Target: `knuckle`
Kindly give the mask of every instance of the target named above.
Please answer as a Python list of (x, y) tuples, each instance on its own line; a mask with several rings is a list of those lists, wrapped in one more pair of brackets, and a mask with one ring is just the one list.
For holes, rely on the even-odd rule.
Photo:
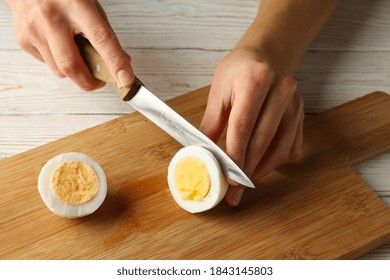
[(244, 80), (251, 81), (256, 87), (263, 86), (263, 85), (274, 79), (275, 75), (275, 73), (269, 65), (265, 63), (257, 61), (250, 61), (248, 65), (240, 72), (240, 76), (244, 79), (238, 79), (241, 81), (246, 81)]
[(114, 33), (109, 27), (105, 26), (98, 26), (100, 27), (96, 27), (92, 32), (92, 40), (98, 45), (103, 45), (108, 43), (115, 38), (115, 34)]
[(107, 64), (111, 66), (113, 68), (117, 68), (117, 69), (121, 68), (125, 65), (129, 65), (130, 63), (130, 56), (125, 53), (125, 52), (122, 51), (116, 54), (112, 54), (108, 57)]
[(233, 124), (233, 128), (237, 133), (239, 137), (244, 137), (248, 138), (251, 136), (252, 132), (255, 122), (254, 120), (250, 118), (243, 117), (234, 122)]
[(25, 50), (29, 49), (30, 45), (30, 42), (27, 37), (22, 34), (22, 32), (17, 32), (19, 33), (15, 33), (15, 39), (19, 46), (24, 50)]
[[(296, 80), (289, 76), (283, 75), (278, 78), (277, 94), (275, 94), (275, 98), (276, 98), (278, 103), (285, 108), (288, 107), (289, 104), (293, 104), (293, 107), (298, 108), (297, 105), (301, 106), (300, 105), (300, 101), (301, 102), (299, 99), (294, 97), (299, 95), (296, 90), (297, 84)], [(296, 101), (299, 104), (295, 104)]]
[(131, 63), (132, 59), (131, 56), (126, 53), (125, 53), (127, 61), (129, 62), (127, 63)]
[(15, 40), (20, 47), (24, 50), (28, 50), (32, 47), (33, 43), (32, 43), (35, 36), (35, 26), (31, 25), (28, 19), (24, 19), (17, 25), (15, 25), (14, 32), (14, 34)]
[(256, 76), (263, 78), (261, 79), (265, 79), (269, 80), (274, 78), (275, 74), (274, 70), (267, 64), (266, 63), (262, 63), (258, 62), (257, 65), (257, 71), (254, 73), (258, 75)]
[(61, 57), (57, 59), (57, 66), (60, 72), (67, 76), (73, 76), (74, 74), (77, 70), (77, 66), (75, 61), (67, 57)]
[(266, 149), (271, 143), (273, 139), (273, 134), (269, 133), (263, 133), (255, 140), (255, 144), (256, 150), (258, 150), (262, 151)]
[(286, 85), (286, 87), (293, 89), (292, 91), (295, 92), (297, 86), (297, 82), (296, 79), (290, 76), (286, 75), (284, 75), (283, 78)]
[(282, 88), (283, 89), (282, 92), (286, 94), (289, 97), (296, 93), (297, 83), (297, 82), (293, 77), (285, 75), (284, 74), (281, 78)]
[(60, 70), (56, 69), (57, 70), (53, 70), (54, 74), (58, 77), (61, 78), (65, 78), (66, 77)]
[(49, 1), (39, 1), (39, 5), (36, 6), (36, 13), (39, 17), (47, 22), (52, 22), (58, 14), (57, 11), (57, 6), (53, 4)]
[(120, 65), (122, 62), (123, 64), (123, 56), (118, 54), (117, 55), (113, 55), (109, 56), (108, 60), (108, 64), (114, 67), (116, 67)]

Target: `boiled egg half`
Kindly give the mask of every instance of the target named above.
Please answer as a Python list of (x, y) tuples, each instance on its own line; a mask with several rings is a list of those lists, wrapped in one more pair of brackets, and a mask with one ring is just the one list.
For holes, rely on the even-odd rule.
[(41, 197), (48, 208), (55, 214), (65, 217), (72, 217), (72, 218), (85, 216), (90, 214), (97, 210), (103, 202), (106, 196), (107, 190), (107, 184), (105, 175), (101, 167), (92, 158), (82, 153), (72, 152), (58, 155), (47, 162), (43, 167), (38, 178), (38, 190)]
[(185, 210), (192, 213), (196, 213), (206, 211), (217, 205), (224, 197), (227, 191), (228, 185), (226, 179), (222, 173), (220, 165), (212, 153), (203, 147), (197, 146), (187, 146), (177, 152), (172, 159), (168, 167), (168, 183), (171, 194), (178, 205)]

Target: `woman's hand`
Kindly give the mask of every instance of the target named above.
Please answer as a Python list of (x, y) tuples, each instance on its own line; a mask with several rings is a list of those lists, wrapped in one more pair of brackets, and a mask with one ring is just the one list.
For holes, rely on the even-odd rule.
[(86, 91), (102, 87), (104, 83), (92, 77), (80, 54), (73, 37), (77, 34), (83, 33), (103, 58), (119, 86), (128, 86), (132, 84), (134, 79), (133, 71), (130, 65), (130, 56), (122, 49), (118, 40), (108, 21), (106, 14), (97, 0), (6, 0), (13, 10), (15, 37), (22, 49), (48, 65), (55, 74), (60, 77), (68, 77), (81, 88)]
[[(311, 43), (335, 10), (340, 0), (323, 1), (319, 0), (260, 0), (259, 9), (255, 19), (238, 42), (236, 46), (219, 64), (215, 72), (205, 113), (199, 128), (213, 140), (217, 141), (223, 130), (227, 125), (226, 151), (253, 181), (257, 182), (269, 172), (287, 162), (300, 156), (303, 138), (303, 122), (304, 116), (303, 101), (296, 88), (296, 82), (293, 77), (297, 65)], [(230, 185), (226, 198), (231, 205), (237, 205), (240, 201), (245, 188), (230, 180)]]
[[(243, 170), (252, 180), (257, 181), (274, 169), (300, 156), (303, 137), (303, 101), (296, 89), (296, 82), (293, 77), (275, 72), (271, 66), (264, 62), (256, 50), (248, 48), (236, 48), (221, 61), (216, 70), (212, 83), (206, 110), (200, 126), (201, 130), (214, 141), (218, 139), (227, 124), (226, 147), (226, 152)], [(230, 180), (230, 186), (226, 198), (230, 205), (238, 205), (245, 188)]]

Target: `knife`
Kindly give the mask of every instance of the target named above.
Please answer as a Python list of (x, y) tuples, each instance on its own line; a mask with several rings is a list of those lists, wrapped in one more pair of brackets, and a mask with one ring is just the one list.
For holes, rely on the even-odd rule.
[(75, 39), (81, 54), (91, 73), (94, 77), (112, 85), (119, 94), (120, 98), (126, 102), (166, 132), (177, 141), (184, 146), (195, 145), (203, 147), (210, 151), (217, 159), (225, 176), (246, 187), (256, 188), (248, 177), (227, 154), (210, 139), (191, 124), (145, 87), (145, 85), (136, 77), (134, 82), (131, 88), (118, 88), (116, 82), (109, 71), (105, 63), (101, 57), (90, 43), (85, 37), (78, 35)]

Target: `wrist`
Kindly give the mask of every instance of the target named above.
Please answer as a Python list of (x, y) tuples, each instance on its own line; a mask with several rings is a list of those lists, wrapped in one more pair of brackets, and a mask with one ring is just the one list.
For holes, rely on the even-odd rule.
[(300, 60), (336, 8), (340, 0), (329, 0), (325, 1), (317, 0), (282, 0), (278, 1), (270, 0), (262, 0), (256, 17), (252, 23), (237, 44), (235, 48), (247, 48), (257, 52), (260, 58), (274, 68), (275, 71), (289, 75), (293, 74)]
[(255, 21), (248, 29), (236, 44), (234, 49), (245, 49), (255, 53), (261, 61), (270, 65), (276, 72), (291, 76), (295, 71), (301, 57), (306, 50), (301, 48), (301, 46), (286, 42), (286, 38), (281, 34), (272, 31), (272, 28), (268, 28), (267, 25), (260, 22)]

